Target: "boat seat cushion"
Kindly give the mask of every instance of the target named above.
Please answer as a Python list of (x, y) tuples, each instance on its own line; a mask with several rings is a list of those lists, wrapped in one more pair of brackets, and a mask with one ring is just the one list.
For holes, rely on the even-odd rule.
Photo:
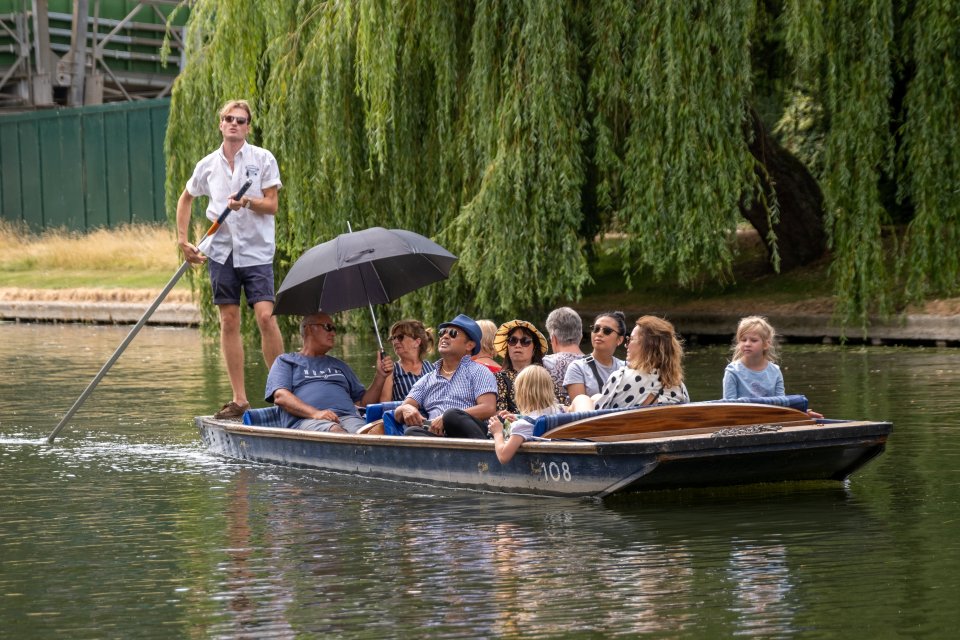
[(786, 407), (795, 409), (806, 412), (810, 406), (806, 396), (798, 394), (787, 395), (760, 397), (742, 397), (735, 400), (715, 400), (707, 402), (731, 402), (761, 404)]
[(381, 419), (387, 411), (394, 409), (402, 403), (399, 401), (387, 401), (389, 402), (367, 404), (365, 416), (367, 423), (374, 422)]
[[(562, 413), (538, 417), (534, 424), (533, 435), (538, 438), (548, 431), (557, 427), (587, 418), (612, 413), (655, 407), (659, 405), (650, 405), (643, 407), (631, 407), (580, 412)], [(806, 411), (808, 407), (808, 399), (802, 395), (787, 395), (757, 398), (741, 398), (729, 401), (719, 400), (712, 400), (688, 404), (704, 404), (728, 402), (763, 404), (793, 408), (802, 411)]]
[(374, 422), (383, 419), (383, 435), (403, 435), (403, 426), (398, 424), (393, 417), (393, 409), (400, 405), (401, 401), (387, 401), (389, 402), (377, 403), (368, 405), (366, 409), (366, 419), (368, 423)]
[[(264, 408), (252, 409), (245, 411), (242, 418), (243, 424), (248, 425), (271, 427), (285, 427), (286, 423), (279, 407), (274, 406)], [(394, 402), (389, 402), (368, 405), (366, 412), (366, 423), (374, 422), (382, 418), (385, 411), (391, 410), (400, 404), (400, 402)]]
[(265, 408), (249, 409), (245, 411), (242, 417), (243, 424), (248, 425), (271, 427), (285, 427), (286, 423), (281, 411), (278, 406), (271, 406)]

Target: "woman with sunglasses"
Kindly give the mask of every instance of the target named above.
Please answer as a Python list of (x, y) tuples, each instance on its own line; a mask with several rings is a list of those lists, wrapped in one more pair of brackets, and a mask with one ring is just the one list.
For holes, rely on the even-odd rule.
[(494, 341), (494, 347), (503, 359), (503, 368), (495, 374), (497, 385), (497, 412), (519, 413), (515, 401), (514, 382), (519, 372), (531, 364), (542, 365), (543, 359), (548, 347), (546, 339), (533, 324), (522, 320), (512, 320), (503, 324), (498, 328)]
[(600, 314), (595, 319), (591, 329), (592, 353), (585, 358), (573, 361), (568, 367), (564, 377), (563, 384), (570, 398), (575, 398), (580, 395), (592, 396), (600, 392), (610, 375), (625, 365), (624, 361), (614, 356), (614, 352), (624, 341), (626, 333), (625, 315), (620, 311), (612, 311)]
[(683, 350), (681, 342), (676, 336), (674, 326), (667, 320), (654, 316), (643, 316), (636, 321), (627, 346), (627, 366), (613, 373), (609, 378), (600, 393), (591, 397), (585, 395), (574, 397), (572, 405), (572, 411), (588, 411), (596, 409), (628, 408), (656, 404), (677, 404), (689, 402), (689, 395), (684, 383), (682, 366)]
[(431, 334), (420, 321), (411, 319), (395, 323), (390, 330), (390, 340), (397, 357), (393, 370), (384, 383), (381, 393), (380, 401), (403, 401), (416, 381), (434, 369), (433, 364), (425, 360), (424, 356), (432, 350), (433, 340)]

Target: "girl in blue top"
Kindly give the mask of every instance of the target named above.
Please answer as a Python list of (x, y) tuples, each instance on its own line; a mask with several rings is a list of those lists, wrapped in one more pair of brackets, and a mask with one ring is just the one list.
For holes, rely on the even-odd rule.
[(750, 316), (742, 319), (739, 323), (733, 345), (733, 354), (731, 362), (726, 367), (723, 380), (723, 400), (734, 400), (738, 398), (780, 396), (785, 394), (784, 381), (780, 368), (776, 363), (778, 358), (775, 343), (775, 330), (765, 318), (757, 316)]

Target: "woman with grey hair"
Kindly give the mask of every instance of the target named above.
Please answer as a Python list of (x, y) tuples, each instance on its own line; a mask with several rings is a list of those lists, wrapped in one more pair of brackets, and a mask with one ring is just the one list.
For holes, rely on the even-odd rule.
[(583, 358), (585, 354), (581, 350), (579, 345), (583, 337), (582, 320), (578, 313), (570, 307), (562, 307), (552, 311), (548, 316), (545, 323), (547, 331), (550, 337), (551, 353), (543, 358), (543, 365), (547, 370), (559, 389), (564, 390), (559, 400), (564, 404), (569, 404), (571, 400), (563, 386), (563, 380), (568, 367), (573, 361)]

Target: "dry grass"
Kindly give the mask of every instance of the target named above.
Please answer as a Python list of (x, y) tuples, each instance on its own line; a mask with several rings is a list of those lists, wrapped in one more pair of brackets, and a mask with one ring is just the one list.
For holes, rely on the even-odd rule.
[(170, 227), (150, 225), (127, 225), (113, 230), (101, 229), (85, 234), (60, 230), (47, 231), (39, 235), (32, 235), (8, 223), (0, 221), (0, 269), (7, 271), (44, 270), (96, 270), (109, 271), (126, 270), (157, 271), (172, 274), (180, 264), (175, 248), (175, 234)]
[[(83, 234), (58, 230), (35, 235), (0, 219), (0, 300), (114, 302), (147, 302), (155, 298), (181, 263), (175, 248), (175, 233), (170, 226), (134, 225)], [(831, 314), (833, 304), (825, 262), (778, 276), (764, 275), (765, 257), (744, 261), (738, 274), (739, 286), (711, 292), (678, 292), (665, 298), (659, 285), (652, 285), (647, 289), (624, 292), (619, 265), (613, 264), (601, 269), (594, 284), (579, 303), (579, 307), (637, 309), (644, 312), (652, 309), (663, 310), (709, 311), (728, 310), (732, 303), (743, 309), (756, 307), (769, 313), (774, 308), (782, 312)], [(943, 316), (960, 314), (960, 297), (931, 300), (908, 308), (906, 312)], [(168, 302), (191, 302), (193, 297), (185, 277), (167, 297)], [(742, 239), (745, 254), (750, 242), (760, 242), (746, 233)]]
[[(0, 300), (73, 300), (119, 302), (138, 302), (154, 298), (177, 270), (181, 262), (175, 247), (175, 233), (171, 227), (152, 225), (129, 225), (110, 230), (102, 229), (85, 234), (60, 230), (31, 234), (25, 229), (0, 221)], [(168, 296), (169, 301), (190, 301), (189, 283), (185, 277)]]

